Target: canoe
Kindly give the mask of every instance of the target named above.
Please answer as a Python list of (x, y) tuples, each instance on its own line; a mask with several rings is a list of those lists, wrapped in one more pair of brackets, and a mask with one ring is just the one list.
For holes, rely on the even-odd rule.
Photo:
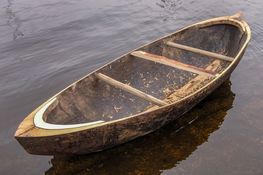
[(210, 19), (191, 25), (136, 49), (124, 55), (96, 70), (67, 87), (52, 97), (27, 116), (21, 123), (15, 133), (15, 137), (28, 153), (43, 155), (82, 154), (101, 151), (129, 141), (152, 132), (181, 116), (188, 111), (228, 79), (231, 74), (241, 59), (251, 37), (251, 32), (247, 23), (237, 14), (232, 16), (227, 16)]
[[(52, 175), (60, 174), (64, 175), (73, 174), (87, 174), (87, 169), (89, 170), (88, 174), (102, 174), (102, 172), (110, 172), (110, 174), (115, 174), (124, 175), (128, 174), (151, 175), (156, 175), (160, 174), (160, 170), (167, 170), (175, 167), (180, 162), (184, 160), (192, 154), (199, 146), (208, 141), (209, 137), (220, 128), (226, 117), (228, 110), (232, 108), (235, 97), (235, 95), (231, 90), (231, 82), (227, 79), (220, 87), (199, 104), (186, 114), (177, 119), (169, 125), (162, 128), (155, 132), (144, 137), (144, 139), (137, 139), (133, 141), (105, 151), (86, 155), (76, 156), (54, 156), (50, 161), (51, 168), (45, 172), (45, 175)], [(117, 166), (113, 166), (116, 160), (120, 160)], [(103, 164), (103, 166), (99, 166), (97, 165)], [(192, 125), (188, 126), (190, 122)]]

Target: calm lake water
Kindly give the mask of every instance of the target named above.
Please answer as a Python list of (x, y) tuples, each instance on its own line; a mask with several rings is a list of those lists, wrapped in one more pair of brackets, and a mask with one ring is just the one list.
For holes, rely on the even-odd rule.
[[(122, 174), (145, 174), (149, 175), (162, 174), (166, 175), (177, 174), (236, 174), (241, 175), (252, 174), (256, 175), (263, 174), (263, 67), (263, 18), (262, 14), (263, 6), (263, 1), (259, 0), (227, 1), (209, 0), (190, 1), (176, 0), (131, 0), (127, 1), (107, 0), (43, 0), (39, 1), (29, 0), (1, 0), (0, 5), (0, 169), (0, 174), (24, 174), (28, 175), (39, 174)], [(12, 136), (18, 125), (27, 114), (58, 91), (93, 70), (132, 49), (187, 25), (206, 19), (218, 16), (231, 15), (238, 11), (243, 11), (246, 20), (250, 24), (253, 36), (249, 46), (241, 62), (227, 82), (182, 119), (174, 122), (152, 134), (115, 148), (99, 153), (76, 157), (64, 157), (36, 156), (27, 154)], [(186, 124), (199, 116), (190, 126)], [(179, 130), (182, 125), (186, 127)]]

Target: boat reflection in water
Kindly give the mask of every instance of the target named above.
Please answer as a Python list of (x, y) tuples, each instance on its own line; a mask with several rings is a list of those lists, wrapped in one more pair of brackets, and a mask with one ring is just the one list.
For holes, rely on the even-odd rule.
[(235, 96), (231, 90), (231, 82), (228, 80), (221, 86), (189, 112), (170, 124), (153, 133), (133, 141), (105, 151), (97, 153), (93, 153), (88, 155), (69, 157), (54, 157), (51, 161), (52, 167), (46, 171), (46, 175), (65, 174), (114, 174), (160, 174), (162, 170), (170, 169), (176, 166), (176, 164), (185, 159), (202, 144), (208, 140), (210, 134), (219, 129), (228, 111), (232, 106)]

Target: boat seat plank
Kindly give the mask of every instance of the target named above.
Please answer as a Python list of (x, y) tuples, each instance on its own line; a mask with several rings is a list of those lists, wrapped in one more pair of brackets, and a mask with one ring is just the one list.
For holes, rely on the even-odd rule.
[(231, 62), (235, 59), (232, 57), (227, 56), (212, 52), (204, 50), (203, 50), (196, 48), (180, 44), (169, 41), (166, 44), (171, 47), (173, 47), (184, 50), (199, 54), (218, 59), (226, 61)]
[(216, 74), (210, 71), (190, 65), (186, 64), (183, 63), (172, 59), (166, 58), (166, 57), (153, 54), (148, 53), (143, 51), (135, 51), (131, 53), (131, 55), (136, 57), (152, 61), (169, 66), (179, 69), (194, 73), (201, 75), (207, 76), (210, 77), (214, 77), (215, 75)]
[[(211, 78), (202, 76), (198, 75), (200, 76), (197, 76), (188, 82), (183, 86), (179, 89), (168, 95), (164, 100), (166, 102), (170, 104), (182, 99), (188, 95), (189, 95), (197, 90), (202, 87), (211, 80)], [(220, 68), (221, 62), (220, 60), (215, 60), (204, 69), (211, 71), (216, 71)], [(159, 108), (158, 107), (158, 106), (151, 106), (151, 107), (146, 110), (149, 111)]]
[[(188, 95), (189, 95), (205, 85), (206, 84), (212, 79), (207, 77), (201, 76), (197, 76), (191, 80), (179, 89), (177, 90), (173, 93), (168, 96), (165, 100), (166, 102), (171, 103), (172, 103), (185, 97)], [(221, 62), (220, 60), (215, 60), (204, 69), (211, 71), (216, 71), (220, 68)]]
[(95, 76), (99, 79), (106, 82), (107, 83), (117, 88), (121, 89), (130, 93), (143, 99), (159, 106), (163, 106), (169, 104), (165, 102), (152, 96), (141, 91), (128, 85), (111, 78), (112, 77), (108, 77), (108, 76), (101, 73), (96, 73)]

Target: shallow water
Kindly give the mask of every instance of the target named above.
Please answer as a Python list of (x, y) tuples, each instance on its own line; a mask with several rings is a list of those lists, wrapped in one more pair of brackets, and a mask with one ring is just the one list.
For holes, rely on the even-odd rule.
[[(263, 174), (263, 107), (263, 75), (262, 46), (263, 36), (263, 18), (261, 14), (263, 2), (259, 0), (249, 1), (225, 1), (207, 0), (203, 1), (161, 0), (132, 0), (128, 1), (106, 0), (91, 1), (79, 0), (45, 0), (41, 1), (25, 0), (8, 0), (0, 2), (0, 129), (0, 174), (166, 174)], [(233, 14), (238, 11), (243, 11), (246, 19), (252, 30), (252, 39), (243, 59), (230, 78), (232, 84), (231, 89), (228, 82), (198, 107), (185, 117), (191, 121), (197, 114), (200, 118), (177, 133), (178, 127), (188, 123), (177, 121), (154, 133), (135, 141), (98, 154), (69, 158), (28, 155), (14, 139), (13, 135), (17, 126), (28, 113), (58, 91), (93, 70), (126, 52), (150, 41), (189, 24), (213, 17)], [(210, 102), (215, 105), (209, 107)]]

